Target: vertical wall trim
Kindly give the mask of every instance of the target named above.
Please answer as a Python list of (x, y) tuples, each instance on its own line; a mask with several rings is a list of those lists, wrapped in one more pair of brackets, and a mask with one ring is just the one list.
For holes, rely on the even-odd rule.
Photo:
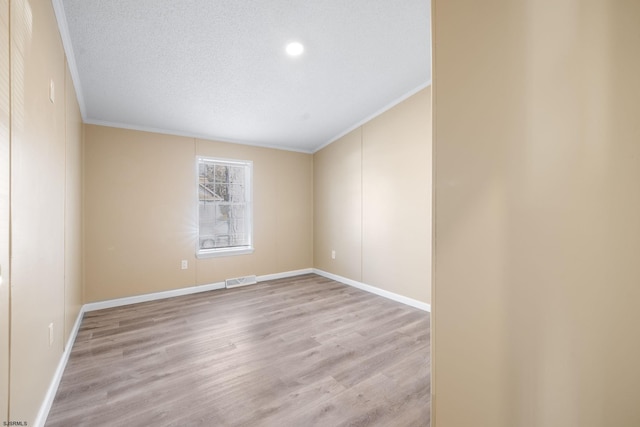
[(360, 179), (361, 183), (360, 192), (360, 208), (361, 212), (360, 225), (361, 230), (360, 239), (360, 280), (364, 282), (364, 129), (365, 125), (363, 124), (360, 128), (360, 154), (361, 160)]
[(80, 217), (81, 219), (81, 231), (80, 242), (81, 246), (80, 250), (81, 272), (81, 302), (83, 305), (86, 301), (85, 294), (85, 140), (85, 125), (83, 121), (81, 124), (80, 158), (81, 157), (80, 175), (81, 183), (80, 187), (81, 199), (80, 203), (81, 207)]
[[(198, 166), (195, 166), (193, 170), (194, 175), (193, 184), (194, 187), (193, 192), (193, 204), (194, 208), (193, 213), (193, 223), (195, 228), (195, 241), (194, 254), (197, 253), (197, 248), (199, 248), (199, 196), (197, 182), (198, 184)], [(199, 281), (198, 267), (199, 263), (197, 262), (192, 262), (193, 266), (193, 283), (197, 285)], [(194, 137), (193, 140), (193, 162), (197, 164), (196, 159), (198, 155), (198, 139)]]
[(12, 107), (13, 101), (12, 69), (13, 65), (12, 32), (12, 1), (8, 0), (8, 52), (9, 56), (8, 60), (9, 88), (8, 96), (9, 94), (8, 137), (9, 141), (8, 148), (8, 197), (9, 202), (8, 213), (8, 252), (9, 260), (8, 272), (9, 280), (7, 280), (8, 308), (8, 317), (7, 321), (8, 327), (8, 341), (7, 388), (7, 415), (11, 420), (11, 365), (12, 361), (11, 354), (12, 330), (12, 283), (11, 279), (12, 267), (11, 262), (12, 256), (12, 211), (11, 207), (12, 203), (12, 163), (13, 125), (13, 111)]
[[(68, 245), (67, 221), (68, 213), (68, 175), (69, 171), (68, 152), (68, 143), (67, 90), (67, 65), (66, 54), (63, 63), (63, 80), (62, 85), (63, 95), (62, 100), (63, 116), (64, 160), (64, 178), (63, 182), (64, 188), (63, 195), (64, 199), (63, 214), (63, 286), (62, 293), (63, 299), (62, 316), (62, 332), (63, 342), (66, 335), (67, 319), (67, 300), (68, 292), (67, 285), (68, 273), (67, 269)], [(64, 346), (62, 351), (65, 351)]]
[(435, 104), (436, 102), (436, 85), (437, 77), (434, 75), (436, 70), (433, 61), (435, 57), (436, 42), (435, 38), (436, 14), (437, 3), (435, 0), (431, 2), (431, 20), (430, 24), (431, 28), (431, 47), (430, 52), (431, 76), (432, 80), (431, 85), (431, 118), (432, 122), (431, 137), (432, 141), (431, 150), (431, 164), (432, 168), (431, 181), (431, 291), (431, 313), (430, 336), (431, 349), (430, 356), (430, 389), (431, 399), (430, 406), (431, 426), (435, 427), (437, 422), (436, 417), (436, 391), (434, 378), (436, 374), (435, 366), (436, 362), (434, 349), (436, 344), (435, 331), (434, 325), (436, 321), (436, 295), (435, 276), (436, 264), (435, 260), (436, 254), (436, 216), (435, 201), (437, 189), (436, 177), (437, 177), (436, 171), (437, 167), (436, 156), (437, 147), (436, 130), (437, 125)]

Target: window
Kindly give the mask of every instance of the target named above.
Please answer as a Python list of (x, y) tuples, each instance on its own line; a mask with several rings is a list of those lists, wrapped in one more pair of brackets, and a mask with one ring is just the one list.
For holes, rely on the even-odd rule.
[(197, 257), (244, 254), (253, 252), (252, 233), (252, 162), (212, 158), (198, 157), (198, 240)]

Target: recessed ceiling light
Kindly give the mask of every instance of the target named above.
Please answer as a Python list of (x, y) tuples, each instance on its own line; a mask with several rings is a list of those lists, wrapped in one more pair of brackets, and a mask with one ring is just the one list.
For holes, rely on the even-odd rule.
[(301, 43), (297, 42), (290, 42), (286, 47), (286, 52), (291, 56), (298, 56), (302, 54), (304, 50), (304, 47)]

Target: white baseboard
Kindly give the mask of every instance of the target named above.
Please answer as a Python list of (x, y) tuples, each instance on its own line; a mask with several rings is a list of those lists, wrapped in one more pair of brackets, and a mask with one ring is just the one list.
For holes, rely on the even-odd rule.
[(102, 301), (85, 304), (83, 308), (85, 312), (104, 309), (151, 301), (186, 295), (225, 288), (225, 282), (218, 282), (210, 284), (176, 289), (134, 296)]
[(313, 273), (313, 268), (309, 268), (305, 269), (296, 270), (280, 273), (270, 274), (257, 277), (257, 281), (260, 282), (285, 278), (293, 277), (301, 275)]
[(66, 344), (60, 360), (41, 406), (34, 422), (34, 427), (44, 427), (47, 418), (55, 397), (67, 363), (81, 324), (84, 313), (84, 305), (80, 310), (77, 317)]
[(399, 302), (424, 311), (430, 312), (431, 310), (430, 304), (407, 297), (369, 285), (350, 279), (314, 268), (313, 272), (319, 275), (339, 282), (392, 300)]
[[(89, 303), (85, 304), (83, 308), (85, 312), (98, 310), (157, 300), (162, 299), (221, 289), (225, 288), (225, 282), (215, 283), (171, 290), (115, 299)], [(279, 273), (257, 276), (257, 282), (292, 277), (305, 274), (309, 274), (313, 272), (312, 268), (303, 269)]]

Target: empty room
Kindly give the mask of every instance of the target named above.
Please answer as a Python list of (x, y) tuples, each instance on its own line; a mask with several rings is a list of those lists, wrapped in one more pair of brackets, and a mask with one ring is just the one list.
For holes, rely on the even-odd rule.
[(0, 423), (4, 426), (234, 426), (640, 427), (640, 125), (640, 1), (528, 0), (335, 1), (0, 0)]
[(10, 202), (8, 255), (3, 252), (2, 420), (10, 425), (83, 426), (120, 425), (297, 426), (384, 425), (427, 426), (430, 422), (431, 160), (430, 3), (422, 0), (399, 3), (384, 1), (297, 3), (285, 1), (248, 2), (102, 1), (2, 1), (3, 44), (3, 134), (3, 180)]

